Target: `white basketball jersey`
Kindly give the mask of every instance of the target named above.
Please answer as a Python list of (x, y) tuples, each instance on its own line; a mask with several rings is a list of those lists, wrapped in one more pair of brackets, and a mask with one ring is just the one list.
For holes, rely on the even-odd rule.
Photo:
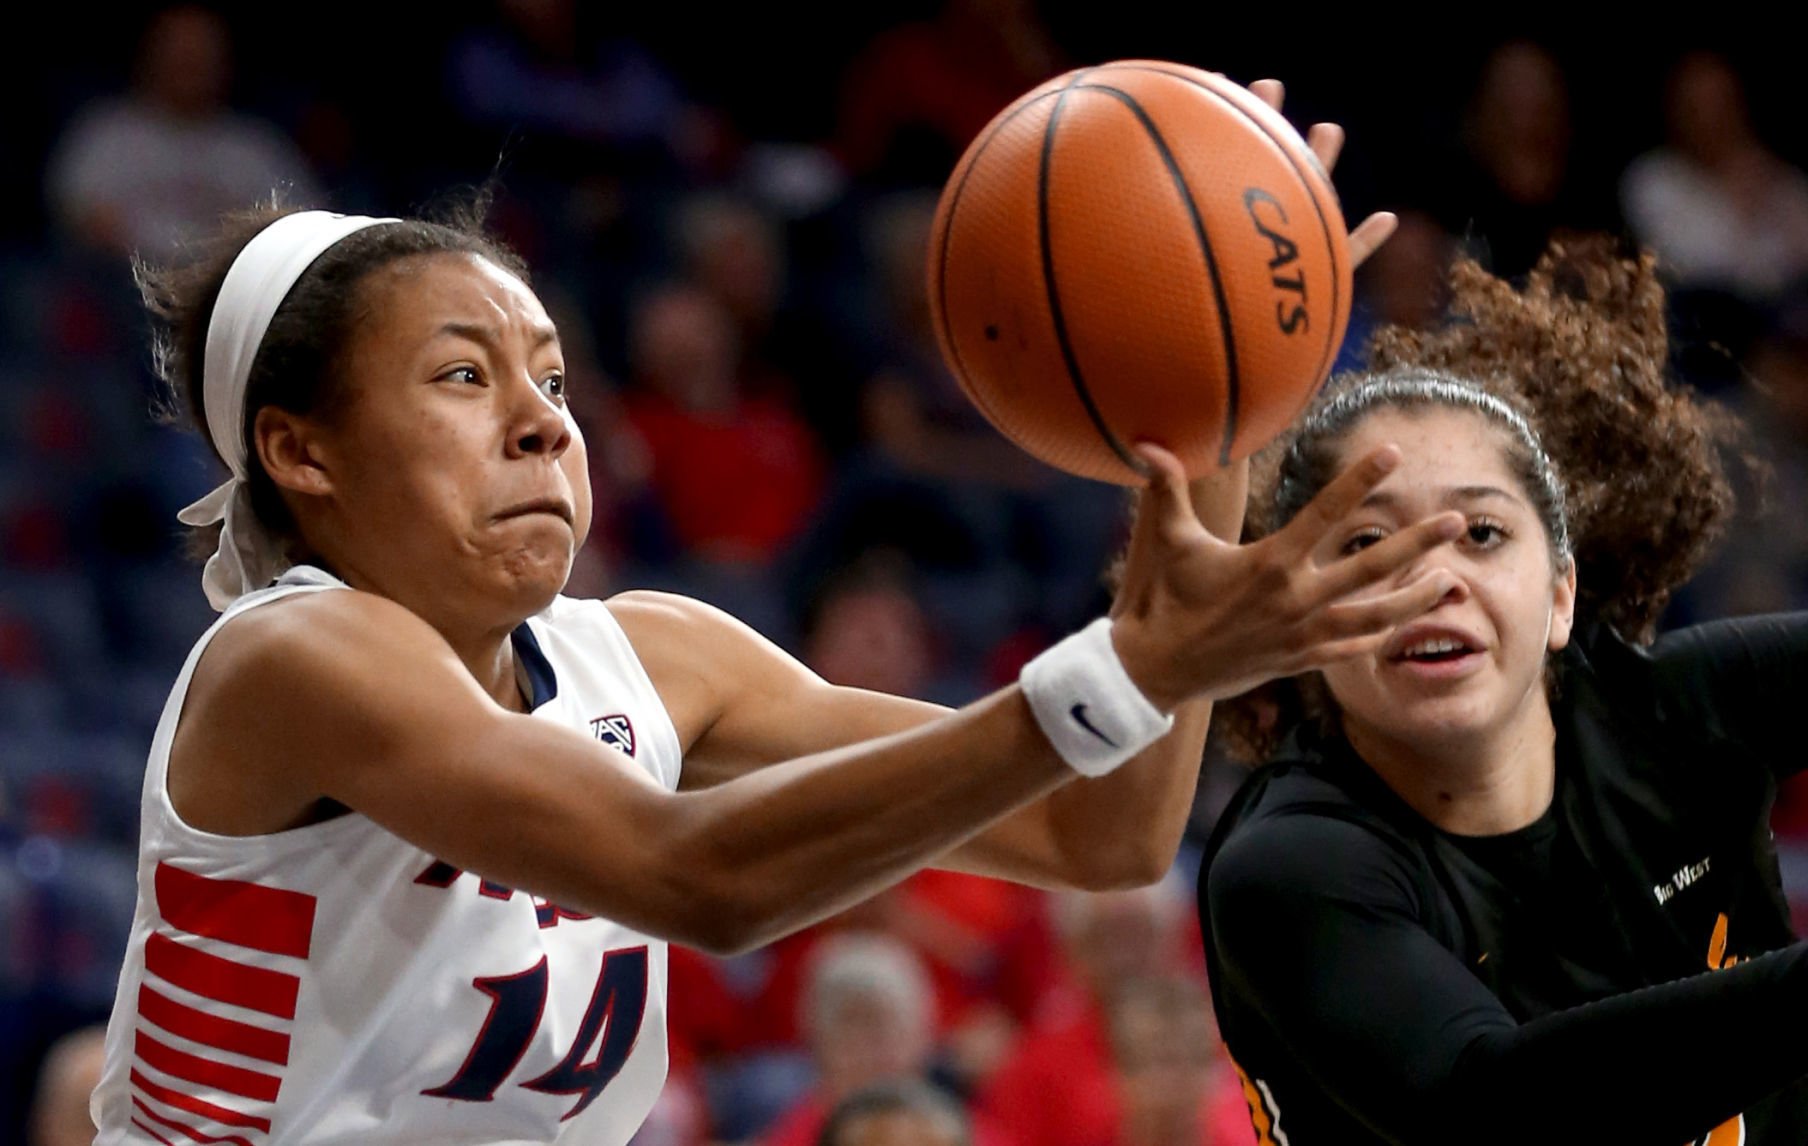
[[(666, 945), (624, 926), (583, 915), (449, 866), (355, 812), (274, 835), (238, 838), (207, 834), (180, 821), (165, 787), (171, 741), (195, 665), (215, 632), (238, 614), (293, 594), (344, 587), (321, 570), (299, 566), (274, 586), (236, 602), (197, 643), (174, 686), (153, 741), (144, 785), (137, 912), (107, 1036), (105, 1071), (92, 1106), (103, 1144), (539, 1143), (615, 1146), (627, 1142), (655, 1102), (666, 1074)], [(680, 751), (675, 729), (624, 633), (602, 602), (561, 598), (515, 632), (515, 647), (537, 716), (588, 733), (671, 791), (678, 786)]]

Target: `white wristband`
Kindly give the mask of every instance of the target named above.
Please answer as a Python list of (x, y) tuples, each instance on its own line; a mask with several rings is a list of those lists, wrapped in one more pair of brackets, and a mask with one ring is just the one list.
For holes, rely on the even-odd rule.
[(1111, 620), (1103, 617), (1057, 643), (1025, 665), (1018, 681), (1038, 724), (1064, 761), (1082, 775), (1094, 777), (1106, 774), (1165, 735), (1173, 726), (1174, 716), (1161, 713), (1141, 692), (1124, 668), (1111, 641)]

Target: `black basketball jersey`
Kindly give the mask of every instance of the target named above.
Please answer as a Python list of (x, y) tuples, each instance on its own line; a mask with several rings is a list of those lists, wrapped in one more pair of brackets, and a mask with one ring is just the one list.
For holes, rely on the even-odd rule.
[(1808, 952), (1792, 936), (1768, 820), (1779, 780), (1808, 763), (1796, 706), (1808, 706), (1808, 614), (1720, 622), (1669, 634), (1648, 650), (1626, 645), (1601, 626), (1582, 626), (1562, 660), (1553, 713), (1557, 732), (1555, 797), (1543, 817), (1520, 831), (1482, 839), (1444, 834), (1411, 810), (1337, 737), (1300, 732), (1240, 789), (1213, 834), (1201, 883), (1201, 908), (1215, 1008), (1263, 1143), (1315, 1146), (1385, 1143), (1594, 1142), (1647, 1146), (1802, 1146), (1808, 1135)]

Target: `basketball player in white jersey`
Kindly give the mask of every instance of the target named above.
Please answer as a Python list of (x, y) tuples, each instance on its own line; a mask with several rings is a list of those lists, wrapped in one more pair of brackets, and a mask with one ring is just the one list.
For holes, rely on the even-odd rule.
[[(268, 212), (227, 225), (216, 257), (180, 271), (146, 274), (147, 300), (166, 326), (161, 363), (233, 476), (183, 517), (220, 532), (204, 583), (221, 616), (188, 657), (155, 735), (145, 780), (137, 912), (93, 1107), (102, 1143), (625, 1143), (655, 1100), (665, 1072), (665, 941), (742, 950), (823, 918), (930, 863), (1046, 884), (1104, 887), (1152, 881), (1170, 864), (1190, 803), (1211, 698), (1375, 647), (1394, 624), (1432, 606), (1448, 585), (1413, 565), (1463, 524), (1451, 514), (1319, 569), (1308, 564), (1319, 535), (1383, 476), (1397, 455), (1384, 450), (1345, 473), (1290, 529), (1251, 547), (1232, 546), (1244, 497), (1240, 472), (1187, 489), (1175, 459), (1155, 447), (1115, 610), (1031, 663), (1020, 683), (959, 711), (828, 685), (754, 632), (700, 602), (647, 592), (588, 602), (559, 595), (590, 520), (585, 445), (567, 412), (558, 336), (515, 259), (469, 225)], [(1371, 249), (1387, 221), (1357, 229), (1358, 250)]]

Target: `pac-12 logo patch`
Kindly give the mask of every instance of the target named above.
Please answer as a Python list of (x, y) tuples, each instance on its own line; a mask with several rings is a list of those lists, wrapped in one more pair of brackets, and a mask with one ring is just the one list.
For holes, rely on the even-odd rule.
[(631, 722), (625, 714), (611, 714), (592, 719), (589, 723), (594, 736), (604, 743), (621, 751), (632, 758), (636, 754), (636, 738)]

